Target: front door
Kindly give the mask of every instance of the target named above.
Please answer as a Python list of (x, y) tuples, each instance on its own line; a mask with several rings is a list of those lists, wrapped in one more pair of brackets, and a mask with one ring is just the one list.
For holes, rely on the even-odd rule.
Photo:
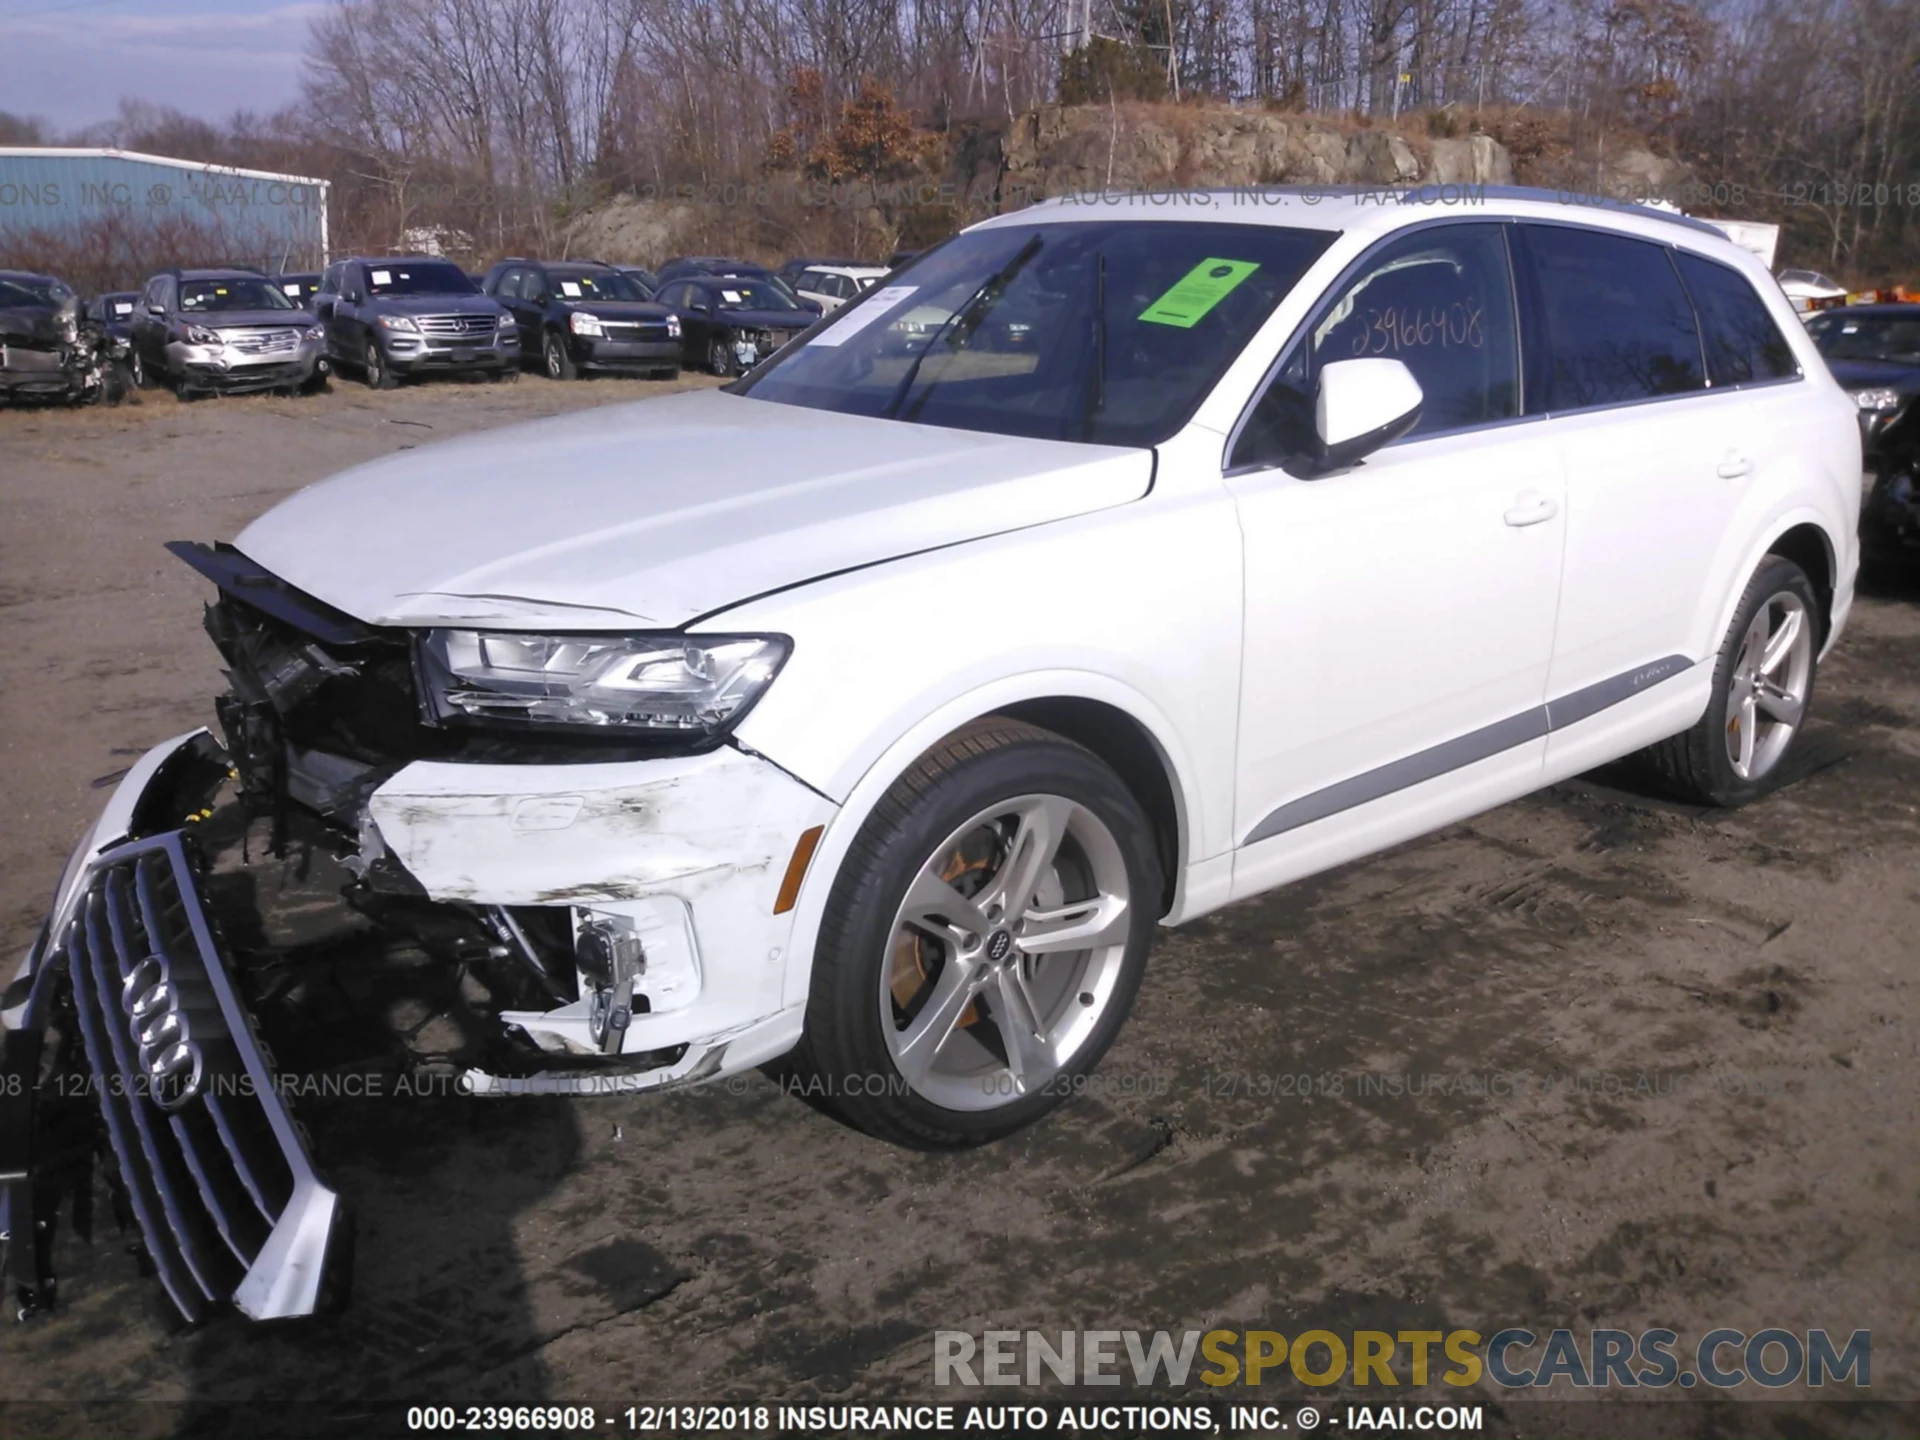
[[(1307, 326), (1235, 443), (1228, 481), (1239, 507), (1246, 560), (1245, 626), (1237, 774), (1235, 895), (1253, 893), (1435, 827), (1534, 788), (1544, 756), (1544, 706), (1566, 524), (1561, 456), (1545, 425), (1520, 420), (1519, 340), (1505, 227), (1491, 222), (1425, 226), (1385, 242)], [(1422, 419), (1407, 437), (1344, 472), (1314, 476), (1283, 457), (1304, 453), (1318, 369), (1341, 359), (1397, 357), (1423, 387)]]

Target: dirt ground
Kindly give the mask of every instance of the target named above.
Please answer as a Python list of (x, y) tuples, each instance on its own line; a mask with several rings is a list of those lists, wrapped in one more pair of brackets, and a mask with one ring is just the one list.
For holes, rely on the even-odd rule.
[[(1914, 977), (1920, 902), (1920, 589), (1867, 594), (1828, 665), (1790, 784), (1742, 813), (1687, 810), (1592, 776), (1162, 936), (1134, 1015), (1091, 1093), (1014, 1140), (965, 1156), (913, 1155), (855, 1135), (761, 1077), (673, 1097), (563, 1101), (398, 1100), (313, 1121), (334, 1180), (359, 1207), (357, 1290), (347, 1315), (288, 1327), (178, 1328), (109, 1220), (61, 1246), (62, 1306), (27, 1325), (0, 1323), (0, 1380), (6, 1399), (152, 1401), (117, 1426), (218, 1429), (222, 1404), (358, 1401), (386, 1418), (417, 1403), (1034, 1401), (1036, 1392), (934, 1392), (931, 1334), (944, 1329), (1548, 1329), (1873, 1331), (1871, 1395), (1919, 1400), (1920, 996)], [(0, 954), (25, 951), (72, 842), (102, 800), (101, 783), (149, 745), (211, 719), (217, 660), (198, 623), (203, 584), (159, 548), (169, 538), (226, 539), (283, 495), (350, 463), (486, 426), (662, 391), (641, 381), (555, 385), (531, 376), (513, 387), (437, 385), (378, 395), (343, 380), (326, 397), (179, 403), (164, 395), (120, 411), (0, 413), (0, 748), (13, 799), (0, 838)], [(1920, 1412), (1716, 1412), (1696, 1399), (1633, 1423), (1671, 1434), (1914, 1434)], [(1576, 1422), (1483, 1384), (1476, 1392), (1496, 1433), (1562, 1434)], [(1289, 1377), (1257, 1393), (1272, 1404), (1347, 1403), (1352, 1391), (1310, 1392)], [(301, 883), (268, 866), (263, 894)]]

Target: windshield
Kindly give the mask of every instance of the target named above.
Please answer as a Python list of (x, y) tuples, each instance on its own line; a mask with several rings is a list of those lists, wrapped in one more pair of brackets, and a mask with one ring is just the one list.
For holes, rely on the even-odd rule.
[(262, 278), (236, 277), (210, 280), (182, 280), (180, 284), (180, 310), (185, 313), (257, 310), (285, 310), (296, 308), (278, 286)]
[(761, 399), (841, 412), (1033, 437), (1133, 446), (1157, 445), (1178, 429), (1334, 235), (1272, 226), (1122, 220), (992, 228), (962, 235), (918, 261), (904, 283), (880, 286), (842, 307), (807, 343), (784, 351), (739, 388)]
[(467, 275), (453, 264), (434, 262), (409, 262), (401, 264), (367, 265), (367, 272), (370, 294), (377, 296), (412, 294), (476, 294), (477, 289)]
[(643, 286), (625, 274), (607, 271), (575, 272), (550, 271), (550, 278), (555, 287), (557, 298), (564, 301), (587, 300), (614, 301), (644, 301), (650, 298)]
[(0, 277), (0, 308), (29, 308), (61, 305), (74, 293), (58, 280), (36, 277)]
[(1830, 359), (1884, 360), (1920, 365), (1920, 306), (1916, 306), (1914, 316), (1827, 316), (1809, 325), (1809, 330), (1822, 354)]
[(792, 311), (803, 308), (786, 294), (783, 288), (763, 279), (738, 278), (720, 281), (708, 288), (720, 310)]

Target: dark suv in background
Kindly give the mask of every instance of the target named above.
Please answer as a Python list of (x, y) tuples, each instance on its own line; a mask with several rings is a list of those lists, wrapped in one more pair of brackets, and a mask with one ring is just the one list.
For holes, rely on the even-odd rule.
[(681, 362), (681, 325), (667, 308), (651, 302), (643, 286), (612, 266), (590, 261), (551, 262), (512, 258), (495, 265), (486, 278), (483, 291), (511, 312), (517, 324), (522, 356), (537, 356), (549, 379), (568, 380), (587, 370), (649, 373), (657, 378), (675, 378)]
[(677, 316), (682, 328), (682, 345), (686, 365), (701, 365), (720, 376), (743, 374), (812, 325), (818, 317), (817, 312), (803, 307), (768, 277), (755, 276), (727, 278), (687, 276), (663, 283), (657, 299)]
[(141, 295), (130, 326), (131, 366), (135, 385), (169, 384), (183, 400), (205, 393), (274, 390), (290, 392), (324, 382), (323, 339), (318, 323), (260, 271), (230, 268), (173, 269), (151, 277)]
[(326, 328), (326, 350), (335, 362), (359, 369), (371, 388), (389, 389), (408, 376), (427, 373), (482, 373), (501, 380), (518, 378), (520, 345), (513, 319), (497, 302), (481, 294), (466, 274), (449, 261), (424, 257), (397, 257), (386, 259), (353, 258), (336, 263), (325, 271), (312, 305)]

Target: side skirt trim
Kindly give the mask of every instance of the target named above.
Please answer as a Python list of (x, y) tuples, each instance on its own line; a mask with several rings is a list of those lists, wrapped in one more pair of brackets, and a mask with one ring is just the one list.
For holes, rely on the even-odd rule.
[(1585, 687), (1567, 695), (1287, 802), (1265, 817), (1241, 843), (1247, 846), (1429, 780), (1578, 723), (1692, 667), (1695, 662), (1674, 654)]

